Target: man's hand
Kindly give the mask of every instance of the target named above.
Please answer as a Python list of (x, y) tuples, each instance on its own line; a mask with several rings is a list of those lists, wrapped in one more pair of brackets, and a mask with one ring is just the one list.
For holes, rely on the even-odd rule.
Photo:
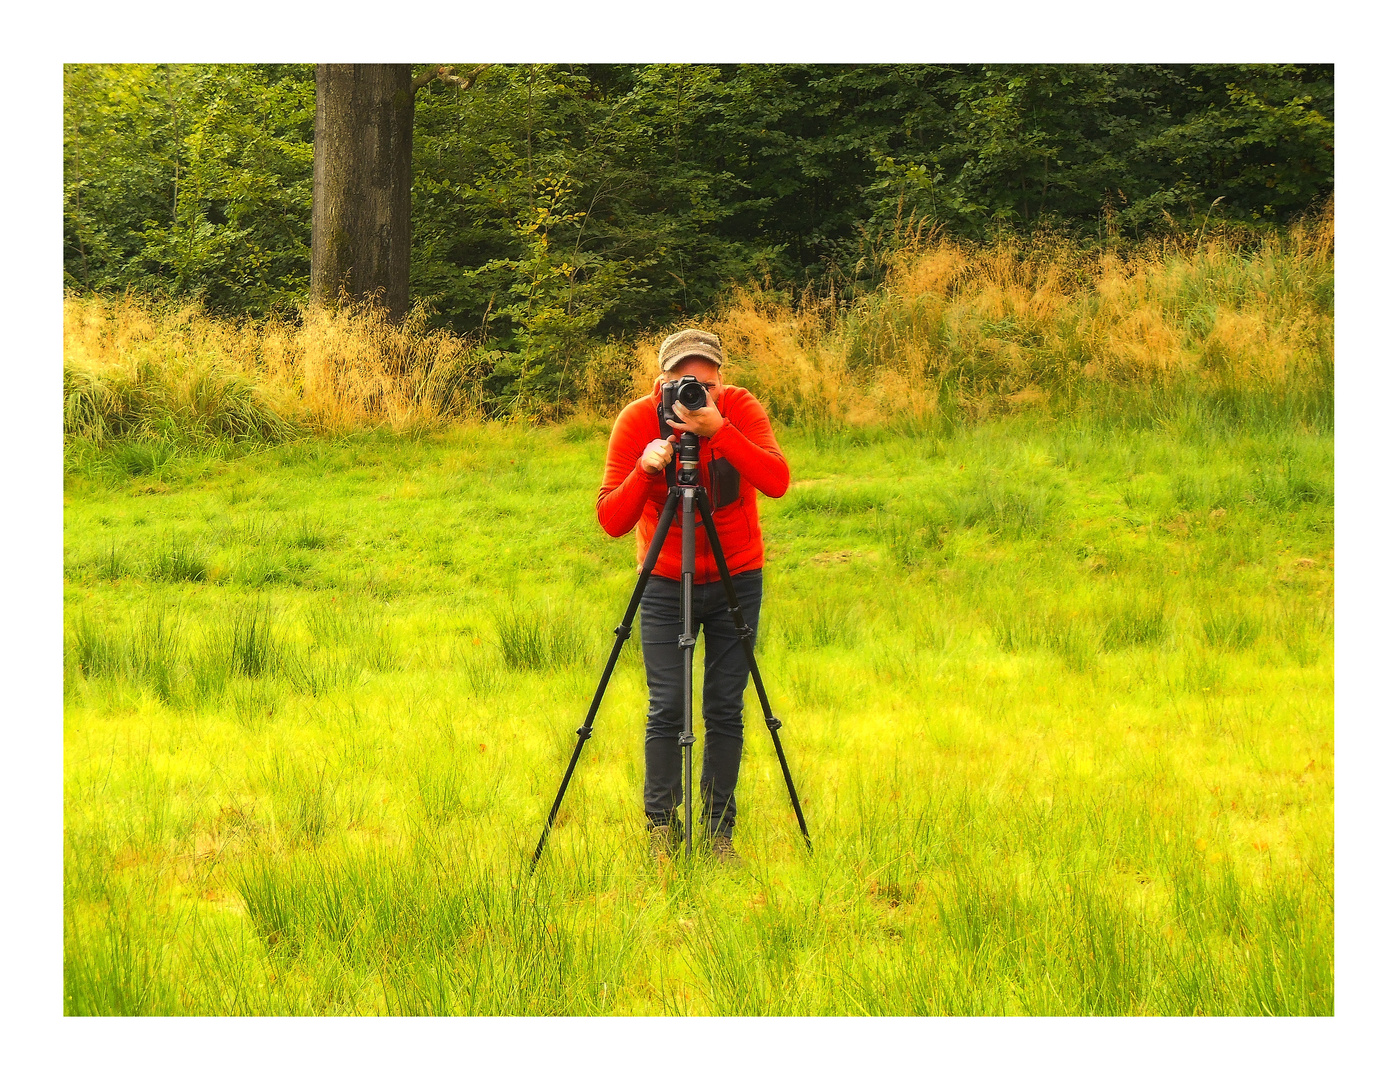
[(716, 408), (712, 392), (706, 389), (708, 403), (705, 407), (690, 411), (677, 401), (673, 407), (675, 414), (682, 423), (670, 425), (673, 430), (678, 431), (691, 432), (701, 437), (711, 437), (725, 424), (725, 419)]
[(670, 461), (674, 452), (674, 444), (667, 439), (656, 439), (649, 443), (639, 459), (640, 464), (643, 470), (652, 475), (660, 473)]

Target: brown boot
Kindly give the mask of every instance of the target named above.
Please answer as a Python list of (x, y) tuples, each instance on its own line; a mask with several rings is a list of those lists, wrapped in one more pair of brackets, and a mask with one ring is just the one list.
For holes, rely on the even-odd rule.
[(651, 858), (658, 862), (663, 862), (673, 857), (680, 846), (679, 829), (668, 825), (651, 825), (649, 832), (649, 848)]
[(719, 864), (741, 869), (744, 863), (742, 859), (735, 851), (731, 838), (717, 833), (712, 836), (712, 850)]

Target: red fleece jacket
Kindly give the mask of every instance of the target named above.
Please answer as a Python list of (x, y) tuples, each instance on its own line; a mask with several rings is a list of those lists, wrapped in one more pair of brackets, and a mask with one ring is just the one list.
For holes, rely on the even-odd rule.
[[(757, 491), (774, 498), (781, 497), (789, 487), (790, 473), (763, 407), (747, 389), (726, 385), (714, 393), (715, 405), (725, 422), (713, 436), (700, 441), (700, 483), (707, 491), (714, 510), (714, 522), (730, 572), (734, 575), (763, 565), (764, 553), (756, 500)], [(668, 492), (665, 472), (652, 475), (643, 470), (638, 462), (648, 443), (662, 436), (656, 410), (660, 400), (660, 380), (650, 395), (628, 404), (619, 415), (611, 433), (603, 479), (597, 502), (598, 521), (609, 534), (618, 538), (639, 524), (636, 531), (638, 566), (643, 562)], [(655, 575), (676, 580), (681, 579), (681, 532), (678, 512), (654, 570)], [(719, 581), (718, 571), (702, 523), (696, 519), (696, 583)], [(711, 468), (722, 459), (737, 470), (737, 500), (720, 506), (721, 484), (711, 482)]]

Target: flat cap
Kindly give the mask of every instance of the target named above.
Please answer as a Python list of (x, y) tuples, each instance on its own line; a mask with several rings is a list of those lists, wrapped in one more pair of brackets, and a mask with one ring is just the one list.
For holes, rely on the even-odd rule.
[(689, 357), (700, 357), (720, 366), (724, 363), (724, 352), (718, 337), (714, 334), (693, 328), (685, 328), (671, 335), (662, 342), (658, 353), (661, 372), (667, 372), (682, 360)]

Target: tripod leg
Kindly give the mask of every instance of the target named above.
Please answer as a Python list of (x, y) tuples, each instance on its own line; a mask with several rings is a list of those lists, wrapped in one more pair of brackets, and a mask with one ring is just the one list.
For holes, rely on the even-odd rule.
[(666, 537), (673, 521), (679, 500), (678, 491), (672, 490), (660, 514), (652, 541), (640, 571), (638, 580), (625, 613), (622, 623), (615, 628), (616, 637), (583, 725), (577, 731), (578, 738), (564, 776), (531, 861), (531, 874), (539, 859), (557, 815), (585, 742), (591, 737), (594, 720), (623, 646), (632, 633), (632, 625), (646, 585), (657, 562)]
[(754, 646), (754, 632), (746, 623), (716, 530), (707, 493), (702, 488), (697, 490), (698, 509), (704, 525), (711, 550), (724, 585), (730, 613), (742, 639), (754, 685), (775, 749), (798, 825), (809, 851), (812, 845), (791, 774), (778, 733), (782, 722), (773, 714), (756, 660)]
[(694, 822), (692, 803), (692, 750), (695, 739), (693, 732), (693, 659), (696, 640), (694, 634), (692, 599), (695, 562), (695, 489), (690, 487), (681, 488), (682, 558), (682, 631), (678, 643), (683, 656), (682, 679), (683, 709), (683, 728), (679, 739), (684, 761), (684, 809), (686, 857), (692, 857)]

